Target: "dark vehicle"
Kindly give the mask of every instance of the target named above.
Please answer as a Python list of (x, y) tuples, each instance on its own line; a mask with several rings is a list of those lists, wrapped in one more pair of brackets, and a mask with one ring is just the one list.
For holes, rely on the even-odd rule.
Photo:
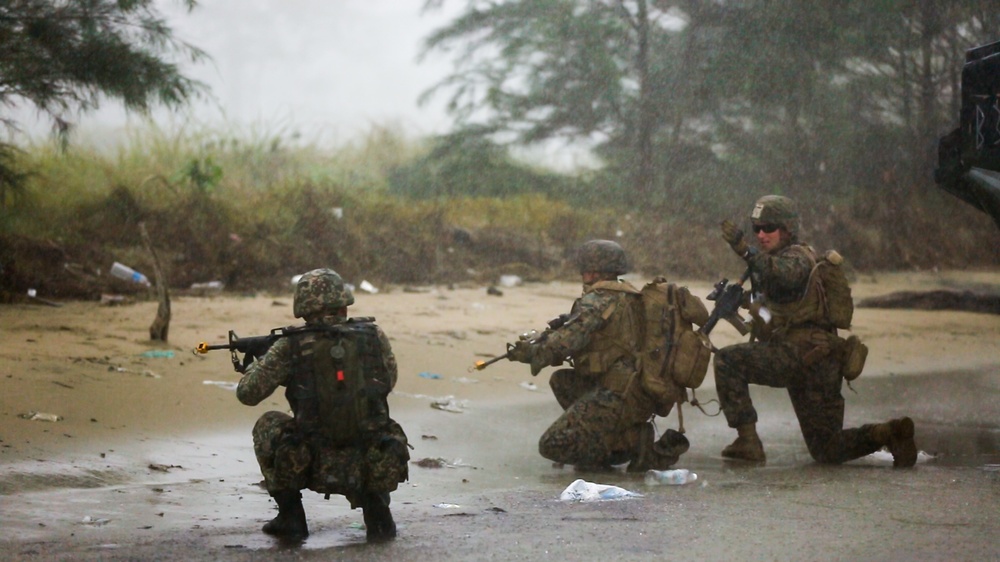
[(961, 80), (961, 104), (959, 128), (940, 138), (938, 167), (935, 171), (935, 181), (940, 187), (978, 209), (991, 215), (996, 224), (1000, 228), (1000, 41), (970, 49), (967, 53)]

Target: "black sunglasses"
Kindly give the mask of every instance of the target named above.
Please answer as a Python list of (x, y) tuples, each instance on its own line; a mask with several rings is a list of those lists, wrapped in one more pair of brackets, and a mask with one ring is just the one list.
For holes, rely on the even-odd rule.
[(752, 229), (754, 233), (758, 233), (763, 232), (769, 234), (773, 233), (781, 227), (779, 225), (771, 224), (763, 224), (761, 225), (753, 225)]

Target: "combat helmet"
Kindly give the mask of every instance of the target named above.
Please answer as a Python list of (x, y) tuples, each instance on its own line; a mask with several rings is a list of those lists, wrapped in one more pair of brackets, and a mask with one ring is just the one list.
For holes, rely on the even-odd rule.
[(296, 284), (293, 305), (293, 313), (296, 318), (305, 318), (334, 313), (340, 308), (352, 305), (355, 301), (352, 293), (338, 273), (328, 268), (320, 268), (308, 272), (302, 275)]
[(799, 216), (796, 203), (791, 198), (775, 195), (767, 195), (758, 199), (750, 215), (750, 219), (754, 225), (774, 224), (782, 227), (794, 236), (799, 232)]
[(627, 259), (624, 250), (618, 243), (608, 240), (590, 240), (581, 245), (577, 253), (577, 263), (580, 273), (593, 272), (615, 275), (621, 275), (628, 271)]

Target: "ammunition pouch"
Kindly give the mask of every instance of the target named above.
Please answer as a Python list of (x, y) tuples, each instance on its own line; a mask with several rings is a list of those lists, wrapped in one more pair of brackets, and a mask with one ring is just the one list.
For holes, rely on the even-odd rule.
[(669, 358), (667, 372), (672, 374), (674, 381), (686, 388), (696, 389), (701, 385), (706, 375), (712, 355), (712, 345), (708, 337), (700, 332), (691, 330), (679, 330), (677, 339), (673, 344)]
[(852, 335), (843, 342), (842, 354), (841, 375), (848, 381), (853, 381), (862, 373), (868, 353), (868, 348), (856, 335)]

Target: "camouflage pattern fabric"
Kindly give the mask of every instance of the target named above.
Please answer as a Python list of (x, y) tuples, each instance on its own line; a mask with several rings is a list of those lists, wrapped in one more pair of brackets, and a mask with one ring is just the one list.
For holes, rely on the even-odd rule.
[[(310, 489), (323, 493), (344, 494), (356, 508), (364, 492), (388, 492), (396, 489), (398, 482), (406, 479), (409, 456), (402, 428), (394, 420), (367, 448), (347, 447), (333, 448), (320, 443), (303, 442), (297, 436), (295, 419), (285, 413), (270, 410), (259, 418), (253, 429), (255, 454), (269, 492)], [(237, 398), (246, 405), (257, 405), (291, 378), (292, 355), (288, 338), (282, 338), (275, 343), (264, 357), (250, 365), (237, 387)], [(382, 347), (385, 367), (393, 387), (398, 377), (398, 368), (386, 335), (379, 328), (378, 334)], [(316, 322), (332, 324), (344, 322), (344, 317), (324, 317)]]
[[(764, 341), (733, 345), (718, 351), (714, 359), (715, 379), (721, 407), (731, 428), (757, 422), (757, 413), (752, 404), (749, 392), (749, 383), (787, 389), (809, 451), (816, 461), (824, 463), (840, 463), (872, 453), (879, 448), (872, 435), (872, 424), (855, 429), (843, 429), (844, 400), (841, 394), (841, 353), (834, 353), (840, 341), (835, 330), (819, 327), (812, 322), (792, 326), (783, 318), (776, 314), (771, 324), (781, 328), (764, 334)], [(813, 263), (807, 246), (791, 244), (768, 253), (761, 253), (752, 258), (749, 266), (758, 282), (757, 289), (763, 293), (763, 303), (793, 303), (803, 297)], [(755, 335), (760, 336), (762, 332), (755, 327)]]
[(565, 411), (540, 438), (539, 451), (542, 456), (555, 462), (587, 467), (605, 467), (626, 462), (637, 454), (639, 427), (652, 419), (654, 404), (642, 391), (636, 377), (635, 358), (626, 354), (611, 363), (604, 372), (586, 369), (593, 364), (589, 361), (577, 362), (577, 358), (586, 357), (591, 349), (605, 344), (603, 330), (606, 325), (614, 323), (613, 315), (624, 313), (626, 293), (585, 287), (584, 295), (575, 302), (571, 312), (572, 321), (552, 334), (543, 344), (539, 352), (547, 354), (557, 364), (565, 357), (573, 358), (576, 368), (558, 370), (550, 376), (550, 385), (557, 400)]
[(881, 448), (874, 439), (871, 424), (852, 429), (843, 429), (845, 402), (841, 394), (842, 380), (839, 361), (830, 355), (810, 366), (804, 365), (798, 346), (784, 342), (741, 343), (717, 351), (714, 364), (717, 390), (721, 406), (730, 428), (757, 422), (757, 413), (751, 402), (748, 384), (755, 384), (778, 388), (786, 388), (810, 454), (817, 462), (838, 464), (870, 454)]
[(597, 388), (576, 399), (556, 421), (544, 432), (539, 441), (539, 452), (543, 457), (558, 463), (569, 464), (581, 468), (604, 468), (624, 463), (634, 458), (638, 448), (639, 424), (627, 424), (627, 417), (622, 415), (626, 402), (615, 393), (602, 388)]
[(629, 270), (625, 253), (621, 246), (615, 242), (608, 240), (592, 240), (584, 243), (578, 250), (576, 258), (578, 269), (580, 273), (592, 272), (609, 274), (615, 276), (623, 274)]
[(790, 198), (774, 195), (767, 195), (758, 199), (750, 215), (751, 222), (756, 225), (773, 224), (783, 227), (794, 236), (799, 232), (799, 216), (796, 203)]
[(355, 301), (353, 295), (340, 276), (332, 269), (323, 268), (310, 271), (302, 275), (296, 284), (296, 288), (293, 300), (293, 315), (297, 318), (311, 319), (313, 317), (335, 313), (338, 309), (352, 305)]

